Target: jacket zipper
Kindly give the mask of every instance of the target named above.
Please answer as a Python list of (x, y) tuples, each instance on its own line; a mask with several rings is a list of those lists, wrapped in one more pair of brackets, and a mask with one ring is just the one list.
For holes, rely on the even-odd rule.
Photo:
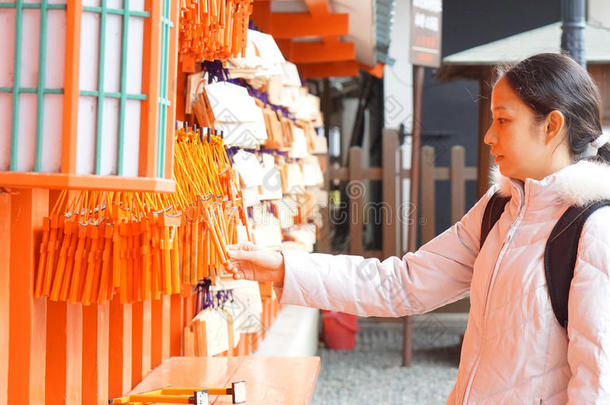
[[(489, 282), (484, 305), (484, 316), (482, 326), (481, 341), (484, 341), (485, 337), (488, 308), (488, 304), (491, 293), (497, 272), (506, 251), (525, 213), (525, 191), (520, 187), (518, 187), (521, 199), (517, 217), (512, 224), (500, 250)], [(477, 355), (477, 358), (472, 369), (463, 397), (462, 405), (466, 405), (475, 376), (480, 363), (481, 357), (482, 345)], [(524, 185), (525, 188), (528, 185)]]

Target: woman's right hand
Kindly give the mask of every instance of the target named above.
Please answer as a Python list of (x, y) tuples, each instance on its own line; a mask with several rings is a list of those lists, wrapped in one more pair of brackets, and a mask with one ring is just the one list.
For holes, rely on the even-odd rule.
[(236, 245), (232, 245), (228, 247), (229, 260), (225, 264), (226, 269), (232, 274), (234, 279), (244, 279), (262, 282), (271, 281), (282, 285), (284, 278), (284, 256), (278, 251), (267, 249), (262, 249), (249, 242)]

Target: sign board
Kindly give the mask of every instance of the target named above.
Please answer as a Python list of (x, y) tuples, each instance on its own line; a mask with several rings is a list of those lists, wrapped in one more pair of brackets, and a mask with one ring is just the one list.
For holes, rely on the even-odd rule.
[(432, 67), (439, 67), (441, 62), (442, 16), (442, 0), (412, 0), (411, 7), (410, 55), (410, 62), (414, 65), (418, 65)]

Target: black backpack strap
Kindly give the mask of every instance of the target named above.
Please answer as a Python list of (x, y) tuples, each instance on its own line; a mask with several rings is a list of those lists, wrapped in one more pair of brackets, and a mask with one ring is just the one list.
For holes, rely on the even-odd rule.
[(604, 206), (610, 206), (610, 200), (604, 200), (582, 207), (573, 206), (568, 208), (556, 224), (547, 241), (544, 256), (545, 273), (552, 306), (557, 320), (563, 327), (567, 327), (568, 319), (568, 304), (569, 292), (577, 257), (577, 253), (582, 229), (589, 216), (598, 209)]
[(510, 197), (503, 197), (497, 192), (492, 195), (492, 196), (488, 202), (485, 210), (481, 225), (480, 246), (482, 247), (489, 233), (495, 224), (499, 219), (505, 208), (506, 204), (510, 201)]

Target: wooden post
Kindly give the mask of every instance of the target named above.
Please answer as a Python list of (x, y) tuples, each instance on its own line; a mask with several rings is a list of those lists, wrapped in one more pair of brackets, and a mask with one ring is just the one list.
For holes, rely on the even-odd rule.
[[(417, 237), (418, 215), (417, 206), (419, 202), (420, 147), (421, 143), (421, 115), (424, 74), (424, 66), (413, 65), (413, 122), (411, 172), (410, 187), (411, 217), (410, 215), (408, 238), (409, 251), (415, 251), (417, 248)], [(404, 317), (404, 324), (403, 353), (403, 366), (410, 366), (412, 357), (412, 343), (411, 339), (412, 329), (412, 322), (410, 317)]]
[(421, 151), (421, 167), (422, 171), (421, 176), (422, 202), (421, 219), (422, 217), (422, 243), (426, 243), (435, 237), (435, 232), (435, 160), (435, 152), (433, 147), (429, 146), (424, 146)]
[(382, 146), (382, 160), (383, 164), (382, 185), (382, 199), (383, 203), (382, 216), (382, 246), (384, 259), (390, 256), (398, 255), (400, 250), (399, 245), (398, 223), (400, 223), (400, 214), (397, 205), (396, 191), (397, 189), (397, 176), (398, 158), (400, 150), (398, 143), (398, 134), (396, 130), (389, 130), (387, 129), (383, 131)]
[(39, 238), (42, 227), (42, 218), (48, 215), (48, 190), (38, 189), (14, 189), (10, 206), (11, 225), (9, 232), (11, 240), (9, 294), (9, 322), (7, 404), (45, 404), (46, 319), (46, 299), (35, 299), (33, 295), (35, 261), (35, 249), (40, 243)]
[(489, 146), (485, 144), (483, 140), (491, 122), (491, 113), (490, 108), (491, 104), (491, 88), (492, 73), (491, 68), (483, 68), (479, 82), (480, 87), (479, 106), (479, 142), (478, 165), (477, 192), (478, 198), (482, 197), (489, 187), (489, 174), (491, 162), (490, 155), (490, 150)]
[(451, 166), (450, 171), (451, 193), (451, 219), (452, 223), (458, 222), (465, 213), (465, 149), (461, 146), (454, 146), (451, 150)]
[(349, 153), (349, 181), (347, 185), (346, 191), (349, 201), (349, 227), (351, 239), (350, 240), (350, 253), (354, 255), (363, 255), (364, 251), (363, 242), (363, 225), (362, 217), (363, 197), (365, 190), (362, 180), (363, 176), (361, 164), (361, 147), (351, 147)]
[(83, 306), (82, 339), (83, 352), (82, 359), (82, 403), (87, 405), (90, 404), (101, 405), (107, 403), (108, 393), (108, 376), (109, 326), (109, 303), (98, 305)]
[(322, 226), (319, 232), (319, 237), (317, 243), (317, 252), (326, 253), (330, 253), (330, 219), (329, 215), (330, 205), (330, 190), (331, 180), (328, 169), (330, 164), (329, 159), (329, 154), (324, 155), (325, 163), (324, 167), (327, 168), (324, 178), (324, 189), (328, 194), (328, 196), (325, 207), (321, 208)]

